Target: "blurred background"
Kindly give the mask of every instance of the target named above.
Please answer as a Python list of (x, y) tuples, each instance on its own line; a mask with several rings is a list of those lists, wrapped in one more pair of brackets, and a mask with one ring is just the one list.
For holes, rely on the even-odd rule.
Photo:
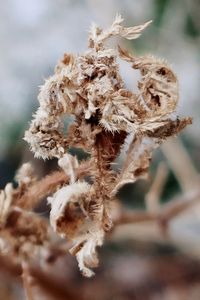
[[(45, 78), (52, 74), (56, 63), (62, 56), (64, 52), (80, 53), (86, 51), (88, 31), (92, 22), (96, 23), (101, 27), (105, 28), (111, 24), (116, 14), (120, 12), (125, 20), (126, 26), (136, 25), (152, 19), (153, 23), (138, 40), (130, 41), (119, 40), (118, 43), (133, 51), (138, 55), (150, 53), (166, 59), (178, 76), (180, 85), (180, 100), (178, 109), (179, 115), (193, 116), (193, 125), (187, 128), (179, 139), (172, 140), (160, 150), (155, 153), (151, 169), (151, 177), (148, 183), (140, 182), (134, 185), (127, 186), (120, 191), (119, 196), (125, 206), (139, 209), (144, 208), (145, 194), (148, 190), (159, 166), (161, 161), (166, 163), (168, 173), (161, 197), (161, 202), (166, 202), (176, 195), (198, 189), (199, 182), (200, 154), (200, 95), (199, 89), (200, 75), (200, 0), (192, 0), (88, 0), (9, 0), (0, 2), (0, 184), (2, 189), (8, 181), (12, 181), (16, 170), (23, 161), (32, 160), (37, 167), (38, 173), (42, 176), (51, 170), (55, 166), (54, 162), (45, 163), (39, 160), (34, 159), (23, 139), (24, 130), (28, 128), (31, 117), (38, 105), (37, 98), (39, 86), (43, 84)], [(85, 281), (75, 273), (70, 280), (78, 280), (89, 299), (182, 299), (200, 299), (200, 284), (181, 284), (177, 287), (167, 281), (173, 273), (179, 274), (194, 267), (193, 258), (198, 266), (200, 256), (200, 245), (199, 241), (200, 225), (199, 205), (172, 223), (173, 244), (161, 243), (149, 235), (145, 232), (145, 238), (140, 238), (137, 229), (125, 229), (129, 234), (116, 233), (116, 240), (108, 242), (101, 252), (102, 269), (93, 281)], [(131, 89), (136, 83), (134, 73), (128, 65), (121, 62), (120, 69), (127, 86)], [(0, 299), (19, 299), (13, 297), (13, 286), (1, 286)], [(164, 283), (158, 281), (159, 273), (170, 271), (168, 276)], [(170, 262), (174, 260), (175, 267), (177, 254), (180, 259), (176, 271), (170, 269)], [(2, 294), (5, 289), (9, 290), (10, 298)], [(99, 291), (99, 296), (95, 295), (95, 289)], [(152, 273), (152, 282), (148, 282)], [(196, 280), (191, 276), (191, 283)], [(107, 282), (109, 278), (111, 290)], [(69, 267), (73, 268), (70, 261)]]

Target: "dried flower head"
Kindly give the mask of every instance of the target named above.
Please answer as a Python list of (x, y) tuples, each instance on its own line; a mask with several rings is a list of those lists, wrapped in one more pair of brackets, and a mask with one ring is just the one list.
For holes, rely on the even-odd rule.
[[(151, 22), (141, 25), (127, 28), (122, 25), (123, 19), (118, 14), (112, 25), (106, 31), (93, 25), (89, 35), (89, 49), (82, 55), (65, 54), (62, 60), (57, 64), (54, 75), (47, 79), (42, 87), (38, 98), (40, 105), (28, 130), (25, 134), (25, 139), (30, 145), (35, 155), (44, 159), (56, 157), (59, 165), (69, 178), (69, 184), (61, 186), (48, 200), (51, 207), (50, 222), (54, 230), (60, 235), (72, 241), (73, 245), (71, 251), (77, 258), (80, 268), (84, 275), (89, 276), (93, 275), (91, 268), (97, 266), (98, 262), (96, 251), (96, 247), (102, 245), (105, 233), (112, 227), (111, 212), (112, 202), (116, 197), (117, 190), (127, 183), (146, 177), (153, 151), (157, 147), (167, 138), (176, 134), (191, 122), (190, 118), (179, 119), (175, 112), (178, 100), (178, 84), (177, 77), (165, 61), (151, 56), (138, 57), (119, 47), (117, 51), (106, 46), (106, 39), (117, 35), (130, 40), (138, 38), (142, 32)], [(132, 69), (139, 69), (142, 77), (138, 83), (138, 91), (134, 92), (126, 89), (126, 85), (120, 75), (117, 60), (118, 56), (132, 65)], [(89, 163), (90, 167), (89, 182), (84, 179), (78, 181), (77, 172), (79, 165), (77, 159), (66, 153), (70, 146), (79, 147), (90, 153)], [(112, 164), (122, 149), (128, 134), (133, 137), (124, 163), (120, 171), (112, 170)], [(70, 115), (74, 115), (74, 123), (70, 126), (67, 135), (64, 131), (63, 118)]]

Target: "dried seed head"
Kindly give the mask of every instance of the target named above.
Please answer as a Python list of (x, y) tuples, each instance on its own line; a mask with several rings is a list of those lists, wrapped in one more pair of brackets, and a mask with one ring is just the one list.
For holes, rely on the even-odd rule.
[(103, 30), (93, 26), (89, 38), (90, 49), (84, 54), (80, 56), (74, 56), (69, 54), (65, 54), (64, 58), (59, 62), (55, 70), (56, 74), (49, 78), (42, 87), (38, 98), (40, 103), (40, 106), (29, 129), (25, 135), (25, 139), (31, 146), (32, 150), (36, 156), (44, 158), (60, 157), (66, 152), (66, 145), (64, 133), (62, 131), (62, 124), (61, 117), (65, 114), (72, 114), (79, 119), (82, 115), (89, 122), (96, 120), (95, 122), (107, 130), (112, 131), (127, 130), (135, 116), (131, 109), (126, 105), (128, 98), (123, 96), (120, 90), (124, 89), (124, 83), (119, 73), (119, 68), (116, 61), (117, 57), (117, 53), (112, 49), (107, 49), (104, 45), (105, 40), (114, 35), (119, 35), (128, 39), (134, 39), (139, 37), (141, 33), (151, 22), (148, 22), (143, 25), (127, 28), (123, 27), (121, 24), (123, 20), (120, 15), (117, 15), (115, 20), (108, 30)]
[[(150, 23), (127, 28), (122, 25), (123, 18), (118, 14), (112, 25), (106, 31), (94, 25), (89, 33), (89, 49), (81, 55), (74, 56), (70, 54), (65, 54), (63, 59), (57, 64), (54, 75), (47, 79), (41, 89), (38, 99), (40, 104), (29, 129), (25, 134), (25, 140), (27, 140), (36, 156), (44, 159), (58, 157), (58, 164), (64, 171), (69, 179), (69, 185), (59, 187), (56, 193), (47, 200), (51, 203), (50, 222), (53, 228), (58, 234), (71, 240), (74, 244), (71, 253), (76, 255), (80, 269), (88, 277), (93, 275), (91, 268), (97, 266), (98, 262), (96, 247), (102, 245), (104, 235), (112, 226), (111, 214), (112, 205), (110, 205), (120, 187), (129, 182), (134, 182), (140, 178), (146, 178), (153, 151), (158, 146), (167, 138), (176, 134), (191, 122), (190, 118), (179, 119), (176, 115), (176, 108), (178, 100), (178, 82), (176, 76), (165, 61), (151, 56), (138, 57), (118, 47), (118, 51), (108, 48), (105, 43), (108, 38), (116, 35), (129, 39), (136, 39)], [(89, 177), (90, 185), (85, 181), (77, 181), (77, 172), (79, 164), (76, 158), (66, 153), (70, 146), (79, 147), (90, 153), (90, 172)], [(118, 56), (132, 65), (132, 68), (140, 70), (141, 75), (137, 92), (127, 90), (119, 71), (117, 60)], [(132, 136), (130, 145), (122, 169), (117, 172), (111, 169), (111, 165), (122, 150), (127, 136)], [(63, 128), (63, 117), (73, 115), (74, 123), (70, 125), (67, 136)]]

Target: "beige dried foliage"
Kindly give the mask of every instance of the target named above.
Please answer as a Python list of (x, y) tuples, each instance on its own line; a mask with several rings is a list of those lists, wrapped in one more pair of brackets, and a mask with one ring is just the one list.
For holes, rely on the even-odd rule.
[(23, 195), (28, 188), (36, 181), (34, 171), (30, 163), (24, 163), (18, 171), (15, 178), (18, 184), (18, 188), (14, 188), (12, 184), (8, 183), (5, 188), (5, 189), (0, 192), (0, 215), (1, 237), (5, 242), (3, 251), (11, 254), (15, 256), (20, 260), (29, 259), (40, 256), (40, 249), (47, 243), (48, 239), (48, 226), (47, 222), (31, 212), (23, 209), (19, 206), (18, 201)]
[[(165, 61), (151, 56), (138, 57), (120, 48), (111, 50), (106, 44), (107, 39), (113, 36), (119, 36), (130, 40), (138, 38), (142, 32), (151, 22), (147, 22), (142, 25), (127, 28), (122, 25), (123, 18), (118, 14), (112, 25), (106, 31), (93, 25), (89, 34), (89, 49), (81, 55), (65, 54), (63, 58), (55, 68), (55, 74), (47, 79), (41, 88), (38, 99), (40, 105), (34, 116), (29, 129), (25, 134), (25, 139), (29, 144), (36, 157), (45, 159), (58, 158), (58, 166), (64, 171), (46, 179), (41, 183), (35, 179), (34, 173), (29, 165), (23, 166), (16, 177), (19, 182), (19, 186), (14, 192), (13, 203), (21, 209), (32, 206), (43, 197), (52, 194), (47, 200), (51, 207), (50, 218), (50, 223), (56, 233), (67, 240), (72, 242), (71, 253), (77, 257), (79, 268), (85, 276), (89, 277), (94, 274), (91, 269), (98, 265), (96, 247), (103, 244), (105, 233), (112, 228), (112, 205), (120, 188), (127, 183), (134, 182), (141, 178), (146, 178), (154, 149), (170, 136), (175, 135), (191, 122), (190, 118), (179, 119), (175, 112), (179, 96), (177, 77)], [(132, 65), (133, 70), (138, 69), (141, 75), (137, 91), (128, 90), (119, 72), (118, 56)], [(121, 170), (115, 171), (111, 168), (113, 163), (124, 147), (127, 136), (132, 137), (126, 157)], [(88, 162), (79, 164), (78, 160), (66, 152), (70, 146), (79, 147), (90, 154)], [(63, 122), (66, 116), (73, 116), (74, 120), (66, 134)], [(2, 207), (1, 211), (4, 222), (7, 215)], [(34, 220), (30, 220), (30, 227), (35, 228)], [(1, 200), (9, 196), (4, 191)], [(45, 241), (48, 228), (44, 226)], [(25, 202), (32, 197), (29, 204)], [(38, 244), (34, 239), (33, 243)]]
[(104, 231), (101, 225), (101, 221), (103, 217), (103, 211), (98, 211), (98, 215), (101, 219), (99, 218), (94, 217), (94, 209), (91, 203), (91, 195), (92, 193), (90, 185), (84, 181), (78, 181), (70, 185), (64, 187), (59, 190), (51, 197), (48, 200), (51, 205), (50, 222), (55, 231), (63, 237), (65, 237), (73, 241), (73, 245), (70, 250), (77, 258), (80, 269), (86, 277), (94, 274), (87, 266), (94, 267), (98, 264), (95, 248), (103, 244)]

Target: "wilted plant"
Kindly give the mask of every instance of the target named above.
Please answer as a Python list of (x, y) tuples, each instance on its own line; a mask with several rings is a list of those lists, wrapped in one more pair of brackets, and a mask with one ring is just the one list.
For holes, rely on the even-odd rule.
[[(98, 265), (96, 247), (103, 244), (105, 233), (111, 230), (113, 223), (113, 207), (117, 197), (118, 190), (126, 184), (147, 177), (149, 166), (153, 151), (165, 140), (169, 137), (177, 134), (186, 126), (192, 122), (190, 118), (179, 119), (175, 112), (178, 100), (178, 84), (176, 76), (165, 61), (151, 56), (138, 57), (118, 47), (118, 51), (106, 46), (106, 40), (113, 36), (120, 36), (130, 40), (138, 38), (142, 32), (151, 22), (142, 25), (127, 28), (122, 26), (122, 17), (118, 15), (110, 28), (105, 30), (93, 25), (89, 35), (89, 49), (82, 55), (65, 54), (63, 59), (57, 64), (54, 75), (47, 79), (42, 87), (38, 98), (40, 105), (28, 130), (25, 134), (25, 139), (29, 144), (36, 157), (46, 159), (57, 158), (59, 167), (63, 170), (43, 179), (42, 183), (37, 180), (30, 165), (25, 163), (19, 171), (16, 177), (19, 185), (15, 190), (10, 183), (0, 195), (0, 206), (1, 228), (4, 250), (17, 253), (19, 261), (29, 260), (32, 255), (41, 257), (41, 249), (47, 249), (51, 245), (52, 237), (47, 221), (30, 211), (44, 196), (51, 195), (47, 201), (51, 205), (50, 218), (50, 223), (56, 233), (72, 242), (71, 253), (77, 257), (79, 267), (84, 275), (89, 277), (93, 275), (92, 269)], [(141, 74), (137, 92), (127, 90), (124, 82), (120, 75), (117, 61), (118, 57), (132, 64), (132, 69), (138, 69)], [(68, 149), (73, 146), (82, 149), (90, 155), (87, 161), (79, 163), (77, 158), (68, 153)], [(131, 140), (122, 168), (117, 170), (111, 168), (118, 156), (124, 149), (127, 139)], [(66, 133), (63, 125), (64, 117), (73, 116), (74, 120)]]

